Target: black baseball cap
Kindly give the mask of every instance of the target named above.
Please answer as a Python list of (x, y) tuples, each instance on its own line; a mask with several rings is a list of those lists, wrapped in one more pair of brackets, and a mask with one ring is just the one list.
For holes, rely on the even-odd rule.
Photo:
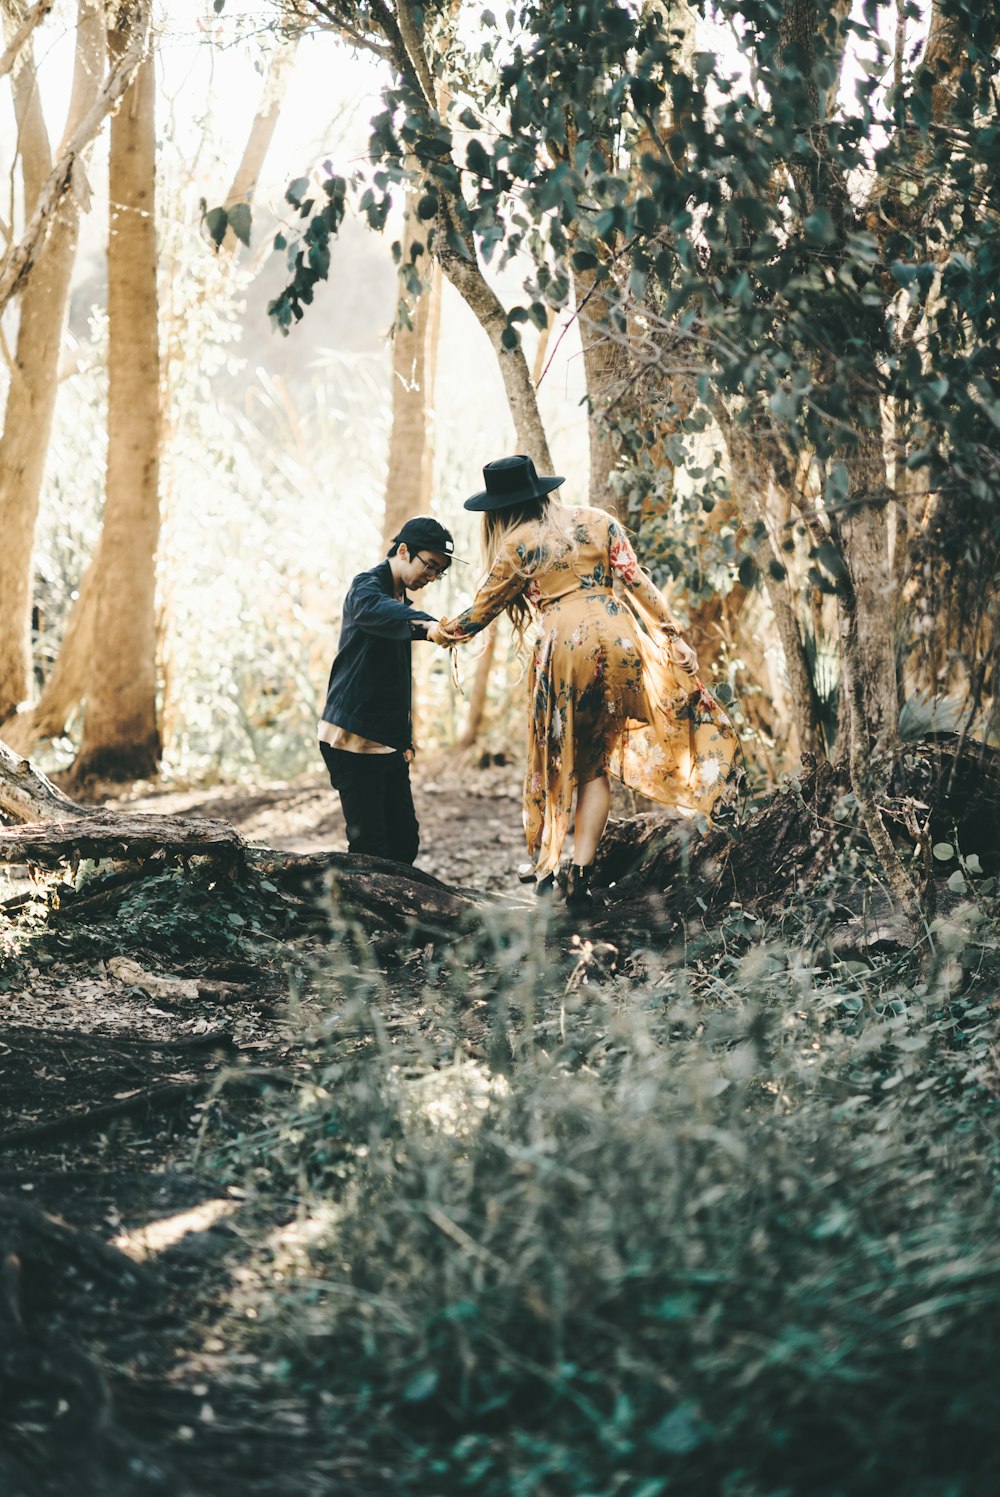
[(417, 516), (406, 521), (391, 543), (395, 546), (405, 543), (410, 553), (421, 550), (430, 550), (445, 554), (452, 560), (463, 560), (454, 556), (454, 542), (451, 533), (437, 520), (430, 516)]

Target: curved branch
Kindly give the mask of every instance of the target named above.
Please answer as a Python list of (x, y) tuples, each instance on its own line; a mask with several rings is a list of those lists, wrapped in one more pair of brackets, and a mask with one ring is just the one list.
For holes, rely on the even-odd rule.
[(0, 313), (17, 293), (51, 227), (56, 209), (66, 193), (72, 189), (78, 159), (102, 127), (104, 121), (119, 105), (145, 55), (150, 26), (151, 0), (138, 0), (127, 46), (106, 80), (94, 104), (84, 117), (62, 152), (39, 195), (36, 205), (19, 244), (6, 256), (0, 268)]
[(6, 76), (16, 66), (19, 56), (34, 30), (53, 8), (54, 0), (40, 0), (33, 9), (25, 16), (20, 25), (14, 33), (0, 58), (0, 78)]

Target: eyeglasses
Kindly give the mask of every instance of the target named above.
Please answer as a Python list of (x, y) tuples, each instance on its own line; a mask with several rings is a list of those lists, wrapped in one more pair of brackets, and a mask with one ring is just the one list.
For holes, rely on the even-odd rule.
[(413, 554), (413, 560), (420, 560), (422, 564), (422, 570), (425, 575), (432, 579), (438, 578), (446, 573), (451, 563), (442, 566), (434, 562), (424, 559), (418, 552)]

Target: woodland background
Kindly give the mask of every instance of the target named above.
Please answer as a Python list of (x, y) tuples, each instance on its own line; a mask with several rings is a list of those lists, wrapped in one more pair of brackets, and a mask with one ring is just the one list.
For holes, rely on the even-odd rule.
[[(1000, 1480), (993, 1426), (1000, 1265), (997, 1258), (1000, 443), (1000, 33), (994, 9), (966, 0), (720, 0), (719, 5), (532, 0), (501, 14), (472, 3), (3, 0), (0, 49), (0, 803), (3, 1120), (0, 1138), (0, 1483), (16, 1497), (57, 1493), (427, 1493), (977, 1497)], [(315, 720), (347, 584), (411, 513), (437, 512), (472, 562), (433, 589), (433, 607), (452, 613), (475, 583), (478, 539), (461, 506), (487, 459), (517, 449), (628, 524), (742, 733), (743, 793), (709, 831), (621, 803), (600, 854), (603, 902), (585, 929), (512, 891), (524, 685), (502, 626), (466, 659), (460, 696), (443, 653), (415, 650), (425, 867), (411, 873), (346, 857), (314, 759)]]

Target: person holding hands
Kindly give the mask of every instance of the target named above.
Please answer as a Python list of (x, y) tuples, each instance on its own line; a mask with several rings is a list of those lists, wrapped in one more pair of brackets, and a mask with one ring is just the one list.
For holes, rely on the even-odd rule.
[(427, 638), (443, 646), (464, 644), (505, 610), (520, 645), (532, 615), (540, 624), (529, 671), (529, 743), (523, 802), (524, 827), (538, 892), (550, 890), (576, 805), (573, 852), (566, 899), (572, 911), (585, 911), (592, 902), (591, 883), (594, 860), (610, 811), (610, 775), (649, 798), (689, 814), (710, 813), (729, 778), (738, 740), (728, 717), (699, 679), (697, 656), (683, 638), (665, 600), (641, 566), (622, 526), (613, 516), (595, 507), (564, 508), (550, 496), (564, 479), (537, 475), (530, 457), (516, 454), (485, 465), (485, 488), (465, 501), (465, 509), (482, 512), (485, 577), (470, 606), (457, 617), (427, 626)]

